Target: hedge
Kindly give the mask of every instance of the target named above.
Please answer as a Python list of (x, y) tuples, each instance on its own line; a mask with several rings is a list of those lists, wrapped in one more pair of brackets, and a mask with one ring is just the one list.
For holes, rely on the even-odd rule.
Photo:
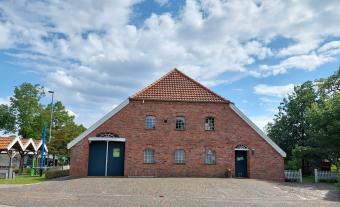
[(54, 171), (47, 171), (45, 175), (47, 179), (49, 179), (61, 177), (69, 176), (69, 170), (58, 170)]

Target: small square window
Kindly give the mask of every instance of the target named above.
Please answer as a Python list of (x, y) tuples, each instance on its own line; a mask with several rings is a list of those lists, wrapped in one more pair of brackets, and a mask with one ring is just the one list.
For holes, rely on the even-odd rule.
[(185, 128), (185, 118), (183, 117), (176, 117), (176, 129), (179, 130), (184, 130)]
[(205, 120), (205, 130), (206, 130), (210, 131), (215, 129), (214, 125), (215, 125), (214, 117), (207, 117)]
[(152, 116), (148, 115), (147, 117), (146, 115), (145, 122), (145, 127), (148, 129), (155, 129), (155, 121), (156, 121), (154, 116)]

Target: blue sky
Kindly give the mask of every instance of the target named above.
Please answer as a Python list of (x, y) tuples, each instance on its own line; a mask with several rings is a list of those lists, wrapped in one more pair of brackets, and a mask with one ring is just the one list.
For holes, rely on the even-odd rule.
[[(272, 119), (278, 105), (287, 93), (291, 92), (294, 85), (300, 84), (307, 80), (312, 80), (328, 76), (340, 67), (340, 26), (339, 1), (278, 1), (252, 0), (246, 1), (194, 0), (178, 1), (158, 0), (96, 1), (86, 0), (81, 2), (73, 0), (61, 3), (57, 1), (21, 1), (0, 1), (0, 103), (8, 103), (14, 87), (24, 82), (39, 83), (47, 88), (55, 91), (56, 99), (61, 100), (76, 118), (77, 122), (89, 126), (123, 100), (175, 67), (232, 101), (261, 128)], [(48, 103), (51, 97), (44, 97), (43, 102)]]

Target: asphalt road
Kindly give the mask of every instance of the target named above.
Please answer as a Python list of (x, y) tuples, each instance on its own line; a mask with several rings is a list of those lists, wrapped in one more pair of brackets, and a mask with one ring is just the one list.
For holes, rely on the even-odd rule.
[(9, 206), (49, 206), (53, 207), (80, 206), (183, 206), (187, 207), (194, 206), (297, 206), (301, 207), (322, 206), (340, 206), (340, 190), (333, 185), (326, 184), (275, 183), (249, 179), (191, 178), (83, 178), (58, 181), (49, 181), (38, 184), (18, 186), (0, 186), (0, 205)]

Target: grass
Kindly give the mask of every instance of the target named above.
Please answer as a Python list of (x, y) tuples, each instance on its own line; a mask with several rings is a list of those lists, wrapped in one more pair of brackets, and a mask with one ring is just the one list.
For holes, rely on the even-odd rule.
[(314, 183), (314, 176), (303, 176), (302, 181), (303, 179), (303, 183)]
[(44, 174), (42, 177), (38, 176), (33, 176), (33, 177), (26, 175), (23, 176), (16, 176), (16, 178), (14, 179), (0, 179), (0, 184), (30, 184), (42, 182), (46, 180), (47, 180), (47, 177), (46, 179)]

